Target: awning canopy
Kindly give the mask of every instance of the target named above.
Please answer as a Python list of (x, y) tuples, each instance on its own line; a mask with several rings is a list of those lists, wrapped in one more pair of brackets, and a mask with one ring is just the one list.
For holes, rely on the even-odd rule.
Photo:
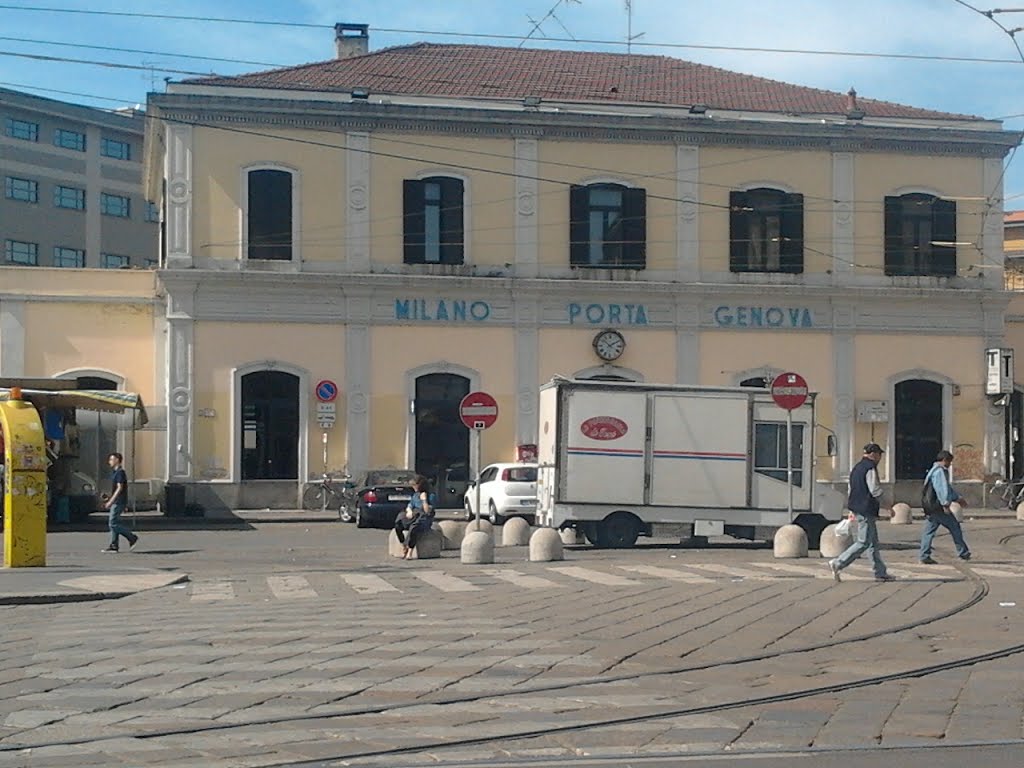
[[(138, 412), (138, 423), (141, 427), (147, 423), (148, 419), (141, 396), (137, 393), (108, 390), (73, 390), (51, 391), (31, 389), (21, 389), (22, 399), (44, 408), (81, 409), (118, 413), (134, 410)], [(7, 401), (11, 399), (11, 388), (0, 388), (0, 401)]]

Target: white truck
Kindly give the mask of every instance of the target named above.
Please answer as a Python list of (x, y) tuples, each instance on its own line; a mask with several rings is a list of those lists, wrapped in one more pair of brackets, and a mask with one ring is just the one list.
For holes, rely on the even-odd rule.
[(779, 527), (793, 522), (806, 530), (811, 547), (816, 549), (823, 527), (842, 517), (845, 499), (830, 486), (815, 482), (814, 440), (815, 434), (814, 393), (792, 414), (793, 500), (790, 514), (787, 454), (787, 413), (775, 404), (768, 389), (646, 384), (555, 378), (539, 390), (537, 524), (558, 529), (575, 528), (597, 547), (631, 547), (639, 536), (705, 537), (715, 535), (770, 541)]

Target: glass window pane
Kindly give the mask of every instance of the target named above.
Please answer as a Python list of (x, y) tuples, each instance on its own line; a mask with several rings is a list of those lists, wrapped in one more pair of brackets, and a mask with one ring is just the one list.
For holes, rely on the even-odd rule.
[(85, 151), (86, 141), (85, 134), (77, 131), (62, 129), (56, 129), (54, 137), (54, 145), (58, 147), (79, 151)]
[(130, 144), (126, 142), (107, 138), (101, 138), (101, 155), (115, 159), (126, 160), (130, 160)]
[(38, 244), (29, 242), (10, 240), (5, 240), (5, 255), (7, 261), (13, 264), (35, 266), (38, 264)]
[(84, 268), (85, 264), (85, 250), (62, 247), (59, 246), (54, 248), (53, 263), (55, 267), (68, 268)]

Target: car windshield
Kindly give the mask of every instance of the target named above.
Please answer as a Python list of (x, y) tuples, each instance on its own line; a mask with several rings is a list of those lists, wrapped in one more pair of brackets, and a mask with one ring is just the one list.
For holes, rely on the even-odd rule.
[(412, 485), (416, 476), (414, 472), (403, 470), (379, 470), (368, 472), (363, 486), (370, 487), (384, 485)]
[(533, 467), (516, 467), (509, 469), (508, 478), (510, 482), (535, 482), (537, 479), (537, 468)]

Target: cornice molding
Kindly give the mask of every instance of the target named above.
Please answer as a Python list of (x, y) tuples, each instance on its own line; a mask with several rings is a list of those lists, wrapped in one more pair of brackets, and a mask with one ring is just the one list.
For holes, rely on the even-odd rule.
[(835, 152), (894, 152), (917, 154), (1002, 157), (1021, 141), (1018, 132), (921, 127), (852, 125), (841, 121), (818, 124), (767, 120), (698, 118), (672, 119), (660, 116), (589, 114), (583, 112), (549, 113), (521, 113), (499, 110), (372, 104), (350, 104), (310, 100), (288, 100), (177, 94), (162, 94), (150, 97), (154, 114), (167, 120), (202, 125), (299, 128), (337, 132), (358, 131), (410, 132), (472, 136), (604, 141), (617, 142), (821, 150)]

